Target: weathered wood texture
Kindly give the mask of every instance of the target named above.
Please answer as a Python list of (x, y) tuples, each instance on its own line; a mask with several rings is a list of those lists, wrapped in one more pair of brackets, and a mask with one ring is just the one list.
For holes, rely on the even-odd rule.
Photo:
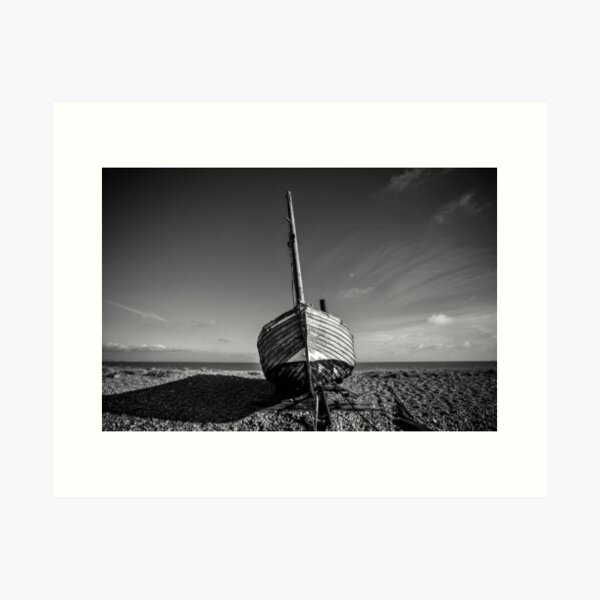
[(300, 304), (304, 303), (304, 294), (302, 280), (296, 231), (292, 197), (291, 190), (286, 193), (288, 208), (288, 212), (290, 227), (289, 244), (292, 254), (294, 280), (294, 284), (296, 292), (296, 303)]
[(311, 374), (314, 385), (325, 385), (332, 382), (341, 381), (350, 375), (355, 366), (354, 344), (352, 336), (343, 322), (335, 316), (306, 305), (299, 305), (264, 326), (258, 338), (258, 350), (262, 368), (266, 378), (280, 387), (292, 389), (305, 389), (308, 385), (306, 363), (306, 349), (303, 337), (303, 327), (305, 327), (310, 361)]

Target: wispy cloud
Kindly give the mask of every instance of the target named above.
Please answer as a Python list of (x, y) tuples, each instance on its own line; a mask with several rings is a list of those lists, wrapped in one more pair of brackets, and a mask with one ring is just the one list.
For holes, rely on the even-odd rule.
[(144, 311), (112, 301), (106, 300), (102, 300), (106, 304), (112, 306), (136, 315), (145, 320), (144, 327), (151, 328), (161, 328), (169, 330), (182, 331), (191, 330), (199, 328), (206, 328), (215, 326), (217, 322), (213, 319), (180, 321), (170, 321), (154, 313)]
[(126, 345), (118, 343), (109, 342), (102, 344), (102, 351), (119, 352), (124, 352), (129, 351), (130, 347)]
[(397, 193), (401, 193), (409, 189), (417, 187), (429, 180), (438, 177), (451, 169), (423, 168), (409, 168), (403, 170), (399, 173), (392, 176), (386, 188), (386, 189)]
[(475, 291), (481, 295), (481, 289), (491, 290), (495, 284), (495, 256), (485, 250), (466, 248), (441, 249), (413, 248), (392, 245), (389, 247), (364, 255), (360, 264), (355, 265), (356, 277), (369, 283), (377, 282), (377, 299), (382, 307), (397, 310), (405, 310), (409, 307), (420, 312), (444, 303), (449, 311), (457, 305), (464, 305), (464, 298)]
[(190, 327), (195, 328), (201, 328), (214, 326), (217, 322), (213, 319), (209, 320), (203, 321), (195, 321), (190, 324)]
[(432, 344), (422, 343), (418, 344), (416, 351), (427, 350), (450, 350), (455, 348), (456, 346), (455, 344), (438, 342), (439, 343)]
[(391, 323), (386, 330), (384, 322), (382, 328), (358, 331), (355, 335), (356, 353), (363, 360), (411, 360), (415, 359), (424, 360), (428, 355), (433, 360), (455, 356), (461, 359), (494, 359), (496, 343), (493, 334), (483, 334), (473, 324), (480, 321), (495, 321), (495, 314), (474, 314), (454, 317), (450, 326), (432, 326), (427, 323), (427, 319), (423, 318), (417, 321), (405, 319), (400, 319), (397, 324)]
[(486, 208), (486, 204), (475, 201), (475, 195), (472, 191), (464, 194), (459, 198), (445, 205), (434, 215), (433, 219), (440, 224), (446, 223), (453, 214), (459, 214), (465, 217), (470, 217), (478, 215)]
[(393, 340), (394, 336), (388, 333), (380, 331), (362, 331), (355, 334), (355, 339), (360, 342), (387, 342)]
[[(259, 359), (256, 351), (252, 352), (227, 352), (222, 350), (212, 349), (195, 349), (171, 347), (160, 344), (152, 344), (130, 345), (119, 343), (107, 342), (102, 344), (102, 349), (106, 357), (113, 357), (117, 354), (130, 355), (134, 358), (136, 354), (148, 355), (148, 360), (164, 360), (160, 358), (160, 354), (180, 354), (178, 358), (196, 361), (214, 361), (223, 362), (228, 361), (239, 362), (255, 362)], [(223, 342), (226, 338), (222, 338)]]
[(430, 316), (427, 320), (427, 322), (437, 325), (445, 325), (453, 322), (454, 319), (444, 314), (440, 313), (441, 314), (434, 314)]
[(128, 345), (117, 343), (110, 342), (102, 344), (102, 350), (106, 352), (188, 352), (191, 350), (185, 349), (168, 347), (161, 344), (156, 344)]
[(103, 300), (104, 303), (121, 309), (132, 313), (145, 318), (152, 319), (166, 323), (170, 323), (168, 320), (153, 313), (143, 311), (118, 303), (107, 300)]
[(339, 296), (344, 299), (356, 299), (361, 298), (368, 295), (376, 289), (373, 287), (368, 287), (366, 288), (351, 288), (344, 290), (339, 293)]
[(471, 342), (468, 340), (460, 342), (459, 341), (453, 342), (440, 342), (440, 341), (433, 343), (420, 343), (415, 347), (412, 348), (412, 351), (416, 353), (426, 350), (429, 351), (457, 351), (469, 349), (471, 346)]
[[(442, 246), (431, 246), (425, 237), (421, 243), (395, 239), (380, 240), (376, 244), (355, 236), (350, 240), (342, 240), (316, 265), (322, 277), (338, 272), (348, 271), (348, 256), (352, 256), (352, 271), (355, 277), (348, 281), (362, 284), (348, 288), (342, 283), (335, 295), (343, 300), (369, 299), (373, 307), (370, 319), (376, 314), (384, 318), (394, 318), (400, 314), (425, 319), (441, 307), (454, 317), (473, 308), (473, 296), (477, 296), (477, 304), (488, 310), (495, 307), (496, 273), (496, 249), (479, 248), (466, 245), (454, 247)], [(379, 329), (370, 325), (366, 329)], [(361, 293), (354, 290), (370, 290)]]

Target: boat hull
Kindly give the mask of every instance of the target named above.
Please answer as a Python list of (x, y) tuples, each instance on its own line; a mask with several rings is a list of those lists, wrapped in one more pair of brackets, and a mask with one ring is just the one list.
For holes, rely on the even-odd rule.
[(300, 305), (278, 317), (263, 327), (258, 339), (258, 348), (261, 365), (266, 378), (281, 389), (304, 391), (309, 390), (308, 373), (310, 369), (313, 386), (321, 386), (342, 381), (351, 374), (356, 364), (353, 337), (343, 322), (332, 314), (304, 305)]

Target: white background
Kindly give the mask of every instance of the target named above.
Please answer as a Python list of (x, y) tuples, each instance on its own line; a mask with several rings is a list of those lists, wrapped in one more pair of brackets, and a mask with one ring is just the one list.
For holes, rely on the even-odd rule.
[[(53, 342), (53, 491), (57, 496), (364, 496), (545, 496), (547, 492), (546, 347), (546, 293), (547, 121), (545, 104), (539, 103), (56, 103), (54, 113), (53, 160), (53, 295), (55, 336)], [(346, 432), (333, 435), (280, 433), (205, 432), (198, 434), (156, 432), (130, 435), (101, 431), (101, 303), (102, 294), (101, 167), (191, 167), (262, 166), (275, 167), (371, 167), (396, 165), (498, 168), (498, 432), (439, 432), (432, 435)]]
[[(133, 3), (120, 1), (93, 5), (73, 2), (21, 3), (3, 11), (0, 40), (3, 62), (1, 126), (3, 225), (1, 238), (4, 276), (3, 312), (5, 326), (2, 435), (3, 479), (2, 541), (5, 596), (13, 598), (261, 597), (357, 597), (464, 598), (597, 597), (597, 453), (598, 393), (594, 386), (597, 363), (597, 140), (599, 136), (596, 60), (598, 48), (593, 3), (484, 2), (439, 2), (302, 3), (288, 9), (281, 3)], [(550, 299), (549, 492), (548, 499), (260, 500), (137, 499), (73, 500), (51, 498), (51, 293), (51, 103), (56, 100), (225, 100), (540, 100), (549, 102), (549, 295)]]

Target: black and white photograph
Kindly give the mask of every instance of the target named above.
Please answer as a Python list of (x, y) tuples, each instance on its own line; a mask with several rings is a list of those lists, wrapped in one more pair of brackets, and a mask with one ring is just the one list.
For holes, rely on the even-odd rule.
[(396, 168), (102, 168), (102, 431), (497, 431), (497, 168), (400, 167)]
[(2, 145), (4, 363), (3, 394), (3, 598), (193, 600), (342, 598), (346, 599), (475, 600), (600, 597), (596, 567), (598, 406), (595, 401), (598, 204), (594, 176), (598, 151), (597, 14), (593, 3), (347, 2), (67, 2), (5, 2), (1, 41), (4, 48)]

